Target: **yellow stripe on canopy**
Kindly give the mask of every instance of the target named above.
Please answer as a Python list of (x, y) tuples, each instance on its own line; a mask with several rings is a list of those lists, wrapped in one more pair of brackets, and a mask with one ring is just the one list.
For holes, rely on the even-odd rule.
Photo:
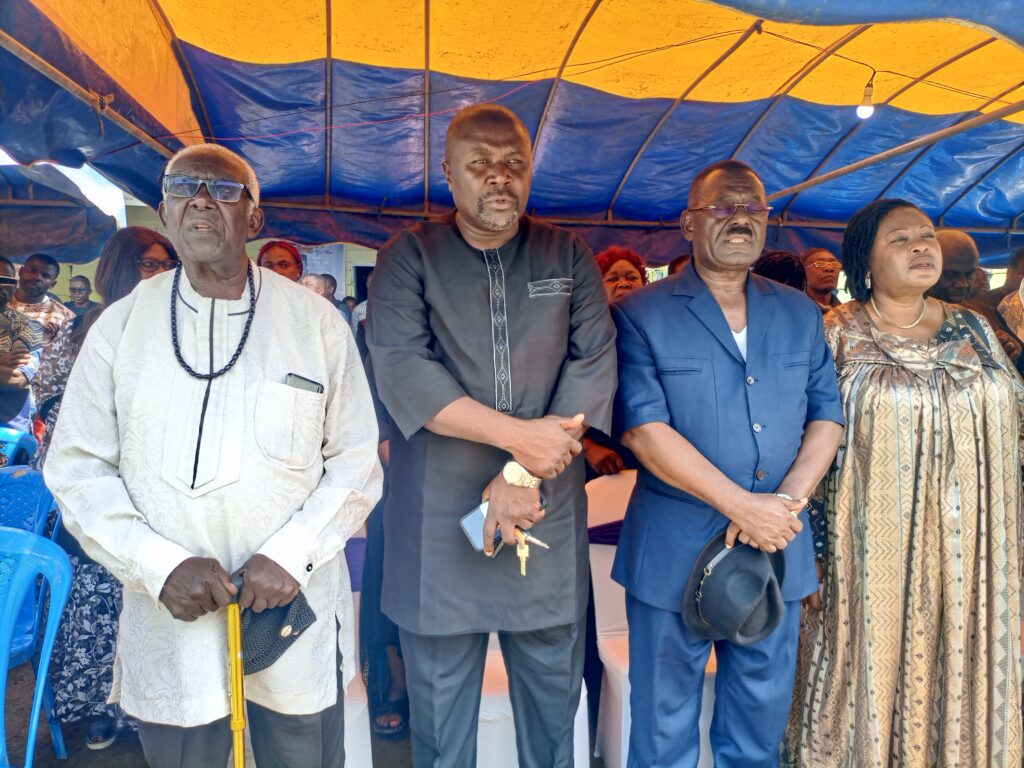
[[(150, 3), (159, 5), (179, 39), (219, 56), (256, 64), (290, 64), (326, 57), (329, 31), (333, 58), (378, 67), (421, 69), (426, 65), (427, 11), (429, 7), (429, 66), (433, 71), (486, 80), (531, 80), (555, 77), (568, 53), (564, 80), (627, 98), (678, 98), (757, 21), (757, 17), (702, 0), (603, 0), (587, 20), (595, 0), (522, 0), (495, 6), (467, 0), (328, 0), (306, 0), (131, 0), (102, 4), (70, 0), (33, 0), (91, 56), (159, 119), (178, 130), (195, 126), (185, 87), (159, 16)], [(1000, 108), (1011, 96), (986, 107), (986, 103), (1024, 78), (1024, 49), (976, 26), (950, 21), (876, 23), (842, 43), (857, 27), (789, 24), (767, 21), (688, 93), (688, 100), (731, 103), (770, 98), (781, 93), (823, 105), (855, 105), (861, 101), (865, 85), (874, 70), (874, 102), (881, 105), (913, 82), (912, 86), (891, 101), (894, 107), (923, 114), (943, 114)], [(824, 48), (837, 50), (811, 66)]]
[[(88, 56), (171, 132), (187, 134), (180, 137), (187, 143), (202, 140), (198, 124), (192, 109), (188, 90), (172, 48), (170, 37), (162, 21), (148, 2), (136, 0), (120, 2), (97, 3), (80, 0), (33, 0), (34, 4), (48, 17)], [(115, 102), (111, 106), (116, 110), (122, 107)]]
[(212, 53), (234, 60), (263, 64), (302, 62), (325, 57), (327, 13), (325, 0), (157, 0), (179, 38)]

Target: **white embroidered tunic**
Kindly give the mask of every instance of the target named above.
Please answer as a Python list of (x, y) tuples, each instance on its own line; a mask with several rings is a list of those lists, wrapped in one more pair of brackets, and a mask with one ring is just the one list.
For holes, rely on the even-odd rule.
[[(335, 648), (340, 644), (347, 684), (355, 669), (351, 588), (343, 550), (381, 495), (382, 474), (377, 457), (377, 427), (368, 387), (350, 329), (332, 304), (267, 269), (256, 269), (256, 309), (248, 339), (234, 368), (211, 383), (191, 377), (175, 360), (170, 329), (172, 272), (141, 282), (131, 295), (108, 308), (90, 331), (69, 379), (45, 469), (46, 482), (59, 502), (64, 523), (88, 553), (125, 584), (111, 699), (143, 721), (181, 726), (206, 724), (229, 714), (226, 612), (209, 613), (190, 623), (174, 619), (158, 599), (168, 575), (188, 556), (212, 557), (231, 573), (258, 552), (285, 568), (299, 583), (318, 619), (270, 668), (245, 678), (245, 698), (283, 714), (312, 714), (336, 702)], [(213, 300), (197, 294), (182, 273), (176, 310), (182, 358), (197, 372), (217, 371), (228, 362), (240, 339), (249, 307), (248, 289), (238, 301)], [(289, 372), (323, 384), (322, 395), (284, 384)]]

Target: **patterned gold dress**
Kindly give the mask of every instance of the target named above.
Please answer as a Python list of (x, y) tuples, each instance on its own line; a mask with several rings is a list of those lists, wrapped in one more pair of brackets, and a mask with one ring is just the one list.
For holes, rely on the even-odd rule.
[(985, 321), (960, 308), (944, 305), (946, 319), (933, 341), (913, 341), (878, 331), (862, 305), (851, 301), (825, 317), (826, 336), (835, 357), (848, 424), (835, 466), (825, 482), (829, 548), (822, 613), (805, 611), (788, 746), (791, 763), (806, 768), (904, 768), (1021, 766), (1019, 555), (1021, 383)]

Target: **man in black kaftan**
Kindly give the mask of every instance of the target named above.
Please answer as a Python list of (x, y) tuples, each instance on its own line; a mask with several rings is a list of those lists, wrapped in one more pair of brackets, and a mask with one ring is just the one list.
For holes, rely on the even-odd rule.
[[(572, 725), (580, 693), (584, 617), (589, 575), (584, 467), (578, 440), (586, 426), (609, 432), (616, 373), (614, 332), (598, 270), (588, 247), (569, 232), (522, 215), (529, 193), (531, 160), (529, 136), (518, 118), (502, 107), (483, 105), (462, 110), (449, 127), (444, 168), (458, 211), (442, 221), (421, 223), (397, 235), (380, 252), (369, 304), (367, 336), (381, 398), (396, 424), (391, 445), (392, 489), (385, 508), (386, 545), (382, 605), (399, 626), (407, 669), (414, 761), (418, 767), (475, 765), (480, 686), (489, 632), (498, 631), (508, 668), (521, 767), (572, 764)], [(491, 503), (484, 540), (498, 526), (508, 545), (493, 558), (473, 550), (459, 522), (484, 495)], [(512, 534), (516, 526), (550, 545), (547, 551), (534, 546), (523, 577)]]

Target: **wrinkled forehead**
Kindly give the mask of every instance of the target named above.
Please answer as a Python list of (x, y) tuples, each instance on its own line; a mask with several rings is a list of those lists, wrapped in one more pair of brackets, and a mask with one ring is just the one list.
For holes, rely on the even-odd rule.
[(242, 183), (246, 182), (246, 170), (243, 161), (212, 152), (203, 152), (199, 151), (177, 159), (167, 168), (165, 175), (187, 175), (203, 179), (215, 179), (236, 181)]
[(513, 150), (524, 154), (530, 151), (530, 138), (524, 126), (510, 117), (499, 114), (483, 114), (478, 116), (450, 125), (446, 140), (446, 153), (450, 155), (457, 152), (473, 151), (474, 149)]
[(753, 172), (723, 169), (714, 171), (706, 178), (699, 188), (695, 207), (699, 207), (724, 202), (740, 202), (749, 201), (765, 202), (765, 191), (762, 182)]

